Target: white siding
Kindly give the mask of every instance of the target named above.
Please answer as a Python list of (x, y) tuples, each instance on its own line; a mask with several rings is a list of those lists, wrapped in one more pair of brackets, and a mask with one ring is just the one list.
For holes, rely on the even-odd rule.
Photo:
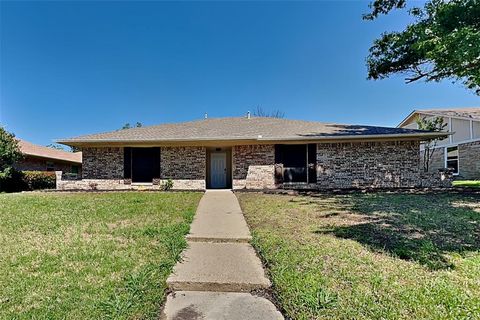
[(453, 134), (453, 143), (470, 140), (471, 139), (470, 134), (470, 120), (454, 119), (456, 118), (452, 119), (452, 131), (456, 133)]
[(480, 138), (480, 121), (473, 121), (473, 133), (474, 139), (476, 139)]

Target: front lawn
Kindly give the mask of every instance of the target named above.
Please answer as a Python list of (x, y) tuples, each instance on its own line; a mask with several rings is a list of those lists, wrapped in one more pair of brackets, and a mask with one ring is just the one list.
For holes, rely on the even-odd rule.
[(288, 316), (294, 319), (480, 319), (480, 195), (415, 194), (390, 194), (386, 193), (370, 194), (295, 196), (239, 193), (238, 196), (253, 234), (253, 243), (265, 263), (273, 284), (274, 294)]
[(163, 299), (166, 287), (165, 281), (186, 243), (184, 239), (202, 193), (130, 193), (68, 193), (0, 194), (0, 319), (133, 319), (152, 319), (158, 317), (159, 306)]

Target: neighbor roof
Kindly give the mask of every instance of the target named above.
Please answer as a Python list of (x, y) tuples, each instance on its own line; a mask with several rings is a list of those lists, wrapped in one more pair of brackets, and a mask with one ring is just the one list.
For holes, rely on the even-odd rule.
[(69, 145), (85, 145), (99, 143), (116, 143), (116, 144), (165, 142), (174, 143), (178, 142), (209, 141), (272, 141), (284, 141), (348, 139), (368, 138), (409, 137), (419, 139), (432, 136), (438, 136), (442, 134), (418, 130), (396, 128), (354, 125), (348, 125), (262, 117), (233, 117), (231, 118), (215, 118), (179, 123), (158, 125), (120, 130), (110, 132), (86, 135), (68, 139), (62, 139), (57, 142)]
[(18, 139), (18, 144), (22, 153), (26, 155), (31, 156), (46, 158), (65, 161), (70, 162), (81, 164), (82, 162), (82, 152), (68, 152), (47, 147), (33, 144), (24, 140)]
[(461, 108), (439, 109), (431, 109), (415, 110), (410, 113), (398, 126), (402, 125), (410, 119), (410, 118), (416, 114), (423, 114), (435, 116), (448, 117), (461, 118), (469, 120), (480, 120), (480, 107), (472, 107), (468, 108)]

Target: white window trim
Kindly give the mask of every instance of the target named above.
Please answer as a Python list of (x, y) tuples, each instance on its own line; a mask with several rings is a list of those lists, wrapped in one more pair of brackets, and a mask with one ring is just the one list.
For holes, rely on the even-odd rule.
[(458, 176), (460, 173), (460, 159), (458, 145), (453, 145), (449, 146), (445, 146), (444, 149), (444, 165), (445, 169), (448, 168), (447, 165), (448, 156), (447, 149), (453, 147), (457, 147), (458, 154), (457, 158), (457, 162), (458, 172), (456, 173), (452, 173), (453, 176)]
[[(448, 131), (450, 133), (452, 133), (452, 119), (451, 117), (447, 118), (449, 119), (448, 122), (449, 120), (448, 127), (449, 128)], [(453, 134), (449, 135), (449, 142), (452, 143), (453, 143)]]
[(473, 120), (470, 120), (470, 140), (473, 140), (474, 138), (474, 131)]

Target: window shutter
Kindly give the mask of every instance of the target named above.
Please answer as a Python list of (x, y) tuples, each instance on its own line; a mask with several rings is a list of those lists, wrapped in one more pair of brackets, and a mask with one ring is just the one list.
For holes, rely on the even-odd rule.
[(154, 162), (156, 164), (154, 168), (153, 175), (154, 180), (155, 178), (159, 179), (160, 177), (161, 156), (160, 151), (160, 147), (155, 147), (157, 148), (153, 148)]
[(129, 147), (125, 147), (124, 150), (124, 179), (131, 179), (131, 156), (131, 148)]
[(308, 144), (308, 160), (307, 158), (308, 166), (308, 179), (309, 183), (315, 183), (317, 182), (317, 178), (316, 167), (317, 167), (316, 163), (317, 149), (317, 145), (315, 144)]

